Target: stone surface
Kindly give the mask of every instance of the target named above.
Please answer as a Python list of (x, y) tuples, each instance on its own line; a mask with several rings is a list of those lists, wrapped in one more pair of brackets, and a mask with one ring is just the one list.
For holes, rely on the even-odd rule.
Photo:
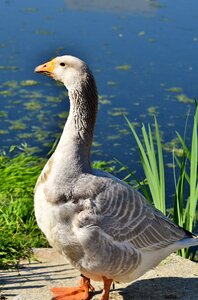
[[(49, 300), (53, 297), (50, 291), (50, 287), (68, 286), (75, 286), (79, 280), (79, 273), (72, 268), (66, 260), (52, 249), (34, 249), (36, 260), (29, 264), (25, 261), (21, 262), (21, 267), (19, 271), (13, 270), (0, 270), (0, 300)], [(163, 261), (160, 265), (146, 273), (146, 274), (134, 282), (129, 284), (115, 284), (115, 290), (111, 290), (110, 299), (121, 300), (138, 300), (149, 299), (156, 300), (167, 299), (198, 300), (198, 264), (177, 256), (173, 254)], [(100, 282), (92, 282), (97, 292), (93, 295), (92, 300), (99, 300), (102, 286)]]

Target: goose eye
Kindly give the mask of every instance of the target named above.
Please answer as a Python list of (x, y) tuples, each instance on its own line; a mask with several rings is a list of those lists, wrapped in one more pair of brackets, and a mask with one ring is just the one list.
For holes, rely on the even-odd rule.
[(61, 64), (60, 62), (60, 66), (64, 67), (65, 65), (66, 64), (62, 62)]

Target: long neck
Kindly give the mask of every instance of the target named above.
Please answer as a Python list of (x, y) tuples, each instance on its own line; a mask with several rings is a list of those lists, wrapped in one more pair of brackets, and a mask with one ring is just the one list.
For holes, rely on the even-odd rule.
[(68, 168), (69, 168), (75, 172), (90, 172), (91, 169), (90, 164), (90, 150), (92, 143), (97, 111), (98, 101), (98, 95), (96, 85), (93, 76), (89, 73), (88, 73), (85, 80), (78, 86), (78, 89), (69, 90), (70, 106), (70, 110), (69, 115), (56, 151), (61, 152), (62, 156), (63, 164), (66, 163)]

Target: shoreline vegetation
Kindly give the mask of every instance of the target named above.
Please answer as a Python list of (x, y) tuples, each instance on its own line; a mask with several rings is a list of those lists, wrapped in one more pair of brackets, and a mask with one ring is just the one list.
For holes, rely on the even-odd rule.
[[(143, 123), (140, 136), (138, 135), (131, 122), (126, 118), (128, 125), (137, 144), (140, 155), (141, 165), (144, 171), (145, 176), (145, 180), (139, 181), (134, 172), (120, 162), (116, 161), (97, 161), (93, 163), (93, 167), (101, 169), (114, 174), (122, 173), (127, 174), (123, 179), (137, 188), (144, 194), (148, 201), (167, 215), (177, 224), (192, 232), (195, 228), (197, 216), (198, 188), (198, 107), (196, 102), (193, 126), (190, 135), (191, 140), (188, 147), (185, 140), (186, 136), (186, 131), (183, 136), (176, 132), (182, 150), (179, 157), (174, 148), (172, 149), (174, 180), (175, 187), (173, 208), (167, 212), (166, 206), (165, 181), (163, 155), (164, 151), (157, 120), (154, 117), (154, 124), (145, 126)], [(38, 157), (30, 152), (26, 143), (20, 146), (11, 146), (9, 154), (2, 152), (0, 154), (0, 170), (1, 178), (0, 201), (0, 226), (1, 230), (0, 239), (0, 267), (9, 267), (13, 266), (17, 267), (21, 259), (32, 259), (32, 248), (49, 247), (48, 243), (40, 230), (37, 226), (34, 215), (33, 200), (33, 192), (36, 181), (47, 159)], [(187, 249), (180, 250), (178, 254), (184, 257), (197, 261), (197, 247), (191, 251)], [(15, 155), (10, 155), (13, 151)]]

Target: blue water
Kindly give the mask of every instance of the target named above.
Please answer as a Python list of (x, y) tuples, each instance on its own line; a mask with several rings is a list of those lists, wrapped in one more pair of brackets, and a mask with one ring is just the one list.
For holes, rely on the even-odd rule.
[[(79, 1), (59, 0), (55, 1), (21, 0), (1, 0), (0, 21), (1, 38), (0, 49), (0, 73), (1, 79), (0, 92), (0, 149), (7, 149), (14, 144), (18, 145), (22, 142), (27, 142), (30, 147), (36, 146), (40, 149), (38, 155), (45, 155), (49, 150), (52, 143), (61, 132), (65, 119), (60, 117), (60, 113), (69, 109), (69, 103), (64, 98), (64, 87), (58, 87), (53, 80), (34, 73), (34, 67), (58, 55), (69, 54), (79, 57), (87, 62), (95, 75), (100, 96), (108, 102), (101, 102), (95, 132), (95, 142), (100, 145), (93, 147), (93, 160), (108, 160), (115, 158), (125, 163), (141, 177), (142, 171), (138, 163), (139, 157), (135, 142), (128, 130), (123, 114), (127, 114), (128, 118), (137, 124), (138, 131), (142, 123), (153, 122), (152, 112), (156, 113), (163, 135), (163, 140), (167, 143), (176, 137), (175, 130), (183, 133), (187, 113), (190, 107), (192, 115), (194, 106), (192, 102), (186, 103), (180, 102), (181, 96), (192, 99), (198, 96), (197, 79), (198, 69), (198, 4), (197, 0), (153, 1), (144, 0), (128, 1)], [(170, 199), (173, 189), (173, 182), (172, 169), (167, 169), (167, 193)], [(35, 80), (38, 84), (33, 86), (29, 85), (25, 86), (20, 82), (26, 80)], [(171, 163), (172, 159), (170, 152), (165, 152), (165, 163)], [(38, 106), (32, 110), (28, 105), (36, 101)], [(49, 97), (61, 98), (60, 102), (51, 101)], [(168, 89), (177, 87), (181, 90), (173, 93)], [(17, 119), (23, 123), (19, 127), (15, 126)], [(189, 121), (188, 131), (189, 133), (193, 122)], [(10, 81), (14, 81), (15, 86), (11, 86)]]

